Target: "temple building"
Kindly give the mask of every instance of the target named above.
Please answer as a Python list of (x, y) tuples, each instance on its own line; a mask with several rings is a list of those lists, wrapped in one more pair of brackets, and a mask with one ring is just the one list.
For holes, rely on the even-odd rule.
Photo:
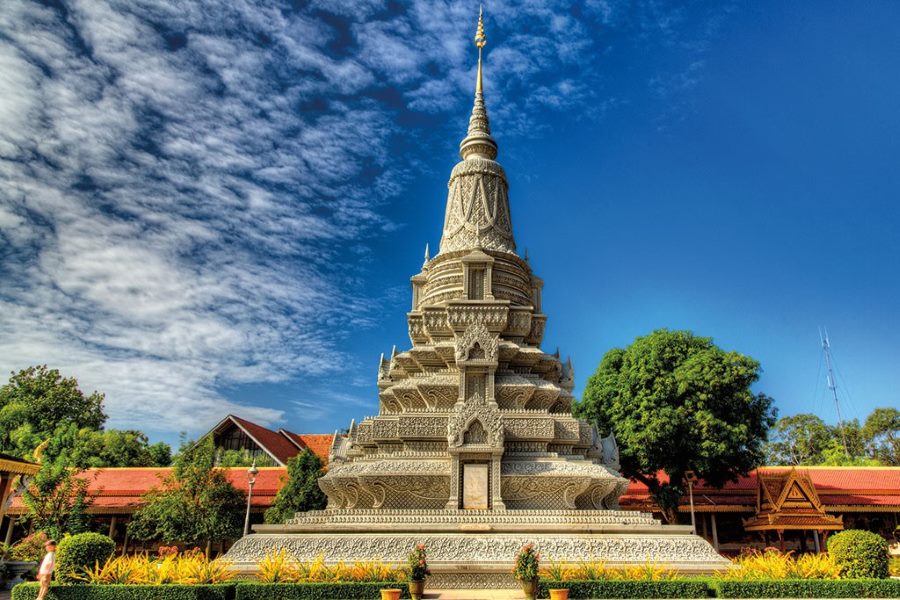
[(450, 172), (440, 248), (411, 279), (411, 304), (407, 314), (410, 347), (378, 360), (378, 414), (350, 424), (347, 435), (334, 438), (327, 472), (318, 482), (328, 501), (326, 510), (300, 513), (282, 525), (261, 525), (233, 545), (226, 556), (238, 569), (252, 572), (271, 549), (285, 548), (301, 561), (321, 556), (329, 563), (375, 558), (399, 563), (417, 542), (428, 546), (435, 585), (449, 587), (515, 587), (510, 565), (521, 545), (532, 541), (546, 556), (563, 561), (593, 556), (612, 565), (632, 565), (655, 561), (686, 572), (708, 572), (727, 564), (709, 543), (684, 526), (664, 526), (649, 513), (620, 510), (619, 500), (630, 484), (619, 473), (617, 442), (572, 415), (574, 375), (572, 362), (541, 348), (548, 316), (542, 312), (542, 281), (516, 249), (507, 174), (498, 161), (498, 145), (492, 134), (484, 92), (482, 52), (487, 40), (480, 17), (475, 38), (478, 56), (473, 105), (457, 163)]
[(284, 429), (272, 430), (234, 415), (227, 415), (209, 432), (199, 439), (204, 440), (211, 436), (217, 453), (221, 457), (230, 452), (237, 452), (242, 461), (248, 463), (253, 462), (260, 467), (283, 467), (287, 465), (288, 460), (304, 450), (309, 449), (327, 463), (329, 451), (334, 439), (334, 434), (297, 434)]

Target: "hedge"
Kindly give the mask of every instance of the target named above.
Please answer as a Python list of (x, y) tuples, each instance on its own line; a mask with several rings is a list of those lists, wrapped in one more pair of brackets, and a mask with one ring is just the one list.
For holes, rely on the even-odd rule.
[(404, 582), (355, 582), (333, 583), (305, 583), (301, 584), (287, 583), (265, 583), (243, 582), (236, 585), (235, 600), (291, 600), (376, 599), (380, 598), (380, 590), (384, 588), (401, 589), (401, 598), (409, 598), (408, 585)]
[[(167, 585), (51, 585), (46, 600), (233, 600), (234, 584), (204, 585), (185, 585), (169, 584)], [(39, 588), (38, 583), (26, 583), (15, 586), (12, 591), (12, 600), (34, 600), (37, 596)]]
[(569, 594), (571, 598), (598, 598), (611, 599), (626, 598), (630, 599), (647, 598), (705, 598), (710, 595), (707, 580), (687, 580), (641, 581), (619, 580), (554, 581), (541, 579), (539, 586), (539, 597), (544, 598), (549, 598), (549, 589), (557, 589), (566, 588), (570, 590)]
[(861, 530), (845, 530), (829, 538), (827, 544), (829, 554), (840, 569), (841, 577), (849, 579), (864, 578), (888, 578), (888, 545), (885, 539), (873, 532)]
[(810, 580), (731, 581), (727, 580), (711, 581), (710, 585), (715, 592), (716, 597), (725, 598), (900, 598), (900, 580), (882, 579), (834, 580)]
[(71, 583), (77, 581), (72, 575), (92, 568), (97, 564), (103, 564), (114, 554), (116, 547), (115, 542), (107, 536), (98, 533), (88, 532), (65, 537), (58, 543), (55, 569), (58, 582)]
[[(541, 598), (548, 598), (550, 588), (569, 588), (571, 598), (702, 598), (712, 596), (723, 598), (900, 598), (900, 579), (732, 581), (731, 580), (692, 579), (657, 581), (631, 581), (609, 580), (560, 582), (541, 579), (539, 593)], [(382, 587), (400, 588), (402, 598), (409, 598), (407, 584), (394, 582), (273, 584), (250, 582), (213, 585), (52, 585), (46, 600), (292, 600), (379, 599)], [(12, 592), (12, 600), (35, 600), (39, 587), (35, 582), (17, 585)]]

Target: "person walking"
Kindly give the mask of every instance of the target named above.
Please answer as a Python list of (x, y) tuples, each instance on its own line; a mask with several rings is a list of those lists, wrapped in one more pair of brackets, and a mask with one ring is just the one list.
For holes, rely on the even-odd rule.
[(40, 589), (36, 600), (44, 600), (49, 590), (50, 583), (52, 579), (55, 566), (56, 541), (51, 539), (45, 542), (44, 546), (46, 553), (41, 563), (38, 573), (38, 580), (40, 584)]

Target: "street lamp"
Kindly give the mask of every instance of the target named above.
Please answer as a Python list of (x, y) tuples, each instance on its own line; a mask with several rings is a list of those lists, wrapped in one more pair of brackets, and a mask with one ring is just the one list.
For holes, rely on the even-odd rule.
[(251, 503), (253, 488), (259, 471), (256, 466), (255, 457), (252, 464), (248, 471), (248, 487), (247, 506), (246, 510), (243, 535), (246, 536), (249, 534), (249, 527)]
[(684, 477), (687, 482), (689, 489), (690, 510), (691, 516), (692, 532), (695, 536), (697, 532), (695, 520), (695, 514), (693, 496), (693, 490), (692, 492), (693, 485), (698, 479), (694, 471), (690, 470), (685, 472)]

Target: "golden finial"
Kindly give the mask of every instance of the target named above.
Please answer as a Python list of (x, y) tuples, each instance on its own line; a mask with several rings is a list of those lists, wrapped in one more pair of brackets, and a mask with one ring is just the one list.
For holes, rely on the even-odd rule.
[(487, 41), (484, 31), (483, 16), (483, 4), (480, 8), (477, 29), (474, 41), (479, 53), (478, 58), (478, 65), (476, 85), (476, 94), (483, 94), (482, 75), (482, 50)]
[(474, 39), (475, 43), (479, 50), (483, 48), (486, 44), (487, 40), (484, 32), (483, 19), (483, 4), (480, 8), (476, 35)]

